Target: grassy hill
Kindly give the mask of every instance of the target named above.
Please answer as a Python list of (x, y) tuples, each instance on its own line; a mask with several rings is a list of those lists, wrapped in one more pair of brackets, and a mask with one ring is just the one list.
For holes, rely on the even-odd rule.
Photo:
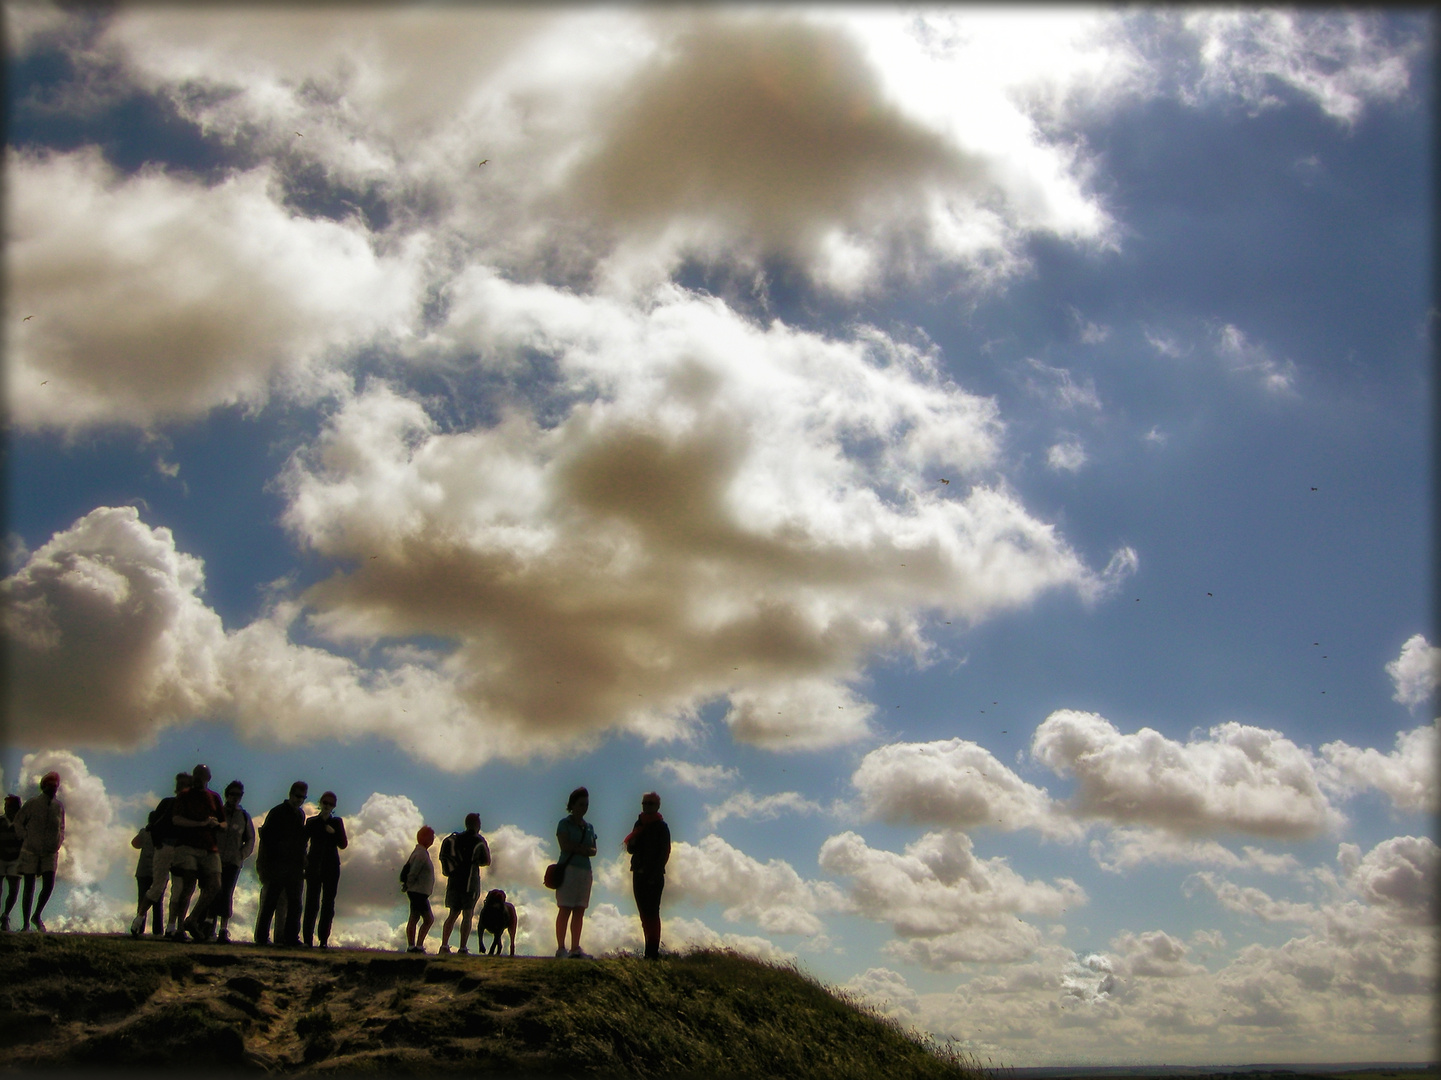
[(0, 936), (0, 1057), (10, 1068), (252, 1070), (282, 1073), (452, 1073), (551, 1076), (853, 1078), (980, 1080), (981, 1069), (836, 996), (794, 969), (762, 963), (726, 952), (703, 951), (650, 963), (628, 958), (575, 961), (532, 958), (434, 957), (354, 950), (296, 950), (237, 945), (181, 945), (109, 935), (11, 934)]

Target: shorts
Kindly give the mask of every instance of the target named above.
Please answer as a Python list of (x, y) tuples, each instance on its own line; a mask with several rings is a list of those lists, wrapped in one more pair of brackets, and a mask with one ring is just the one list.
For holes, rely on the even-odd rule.
[(563, 881), (556, 891), (556, 902), (559, 907), (579, 909), (583, 909), (588, 906), (591, 892), (593, 876), (590, 868), (581, 868), (565, 865)]
[(218, 877), (221, 872), (221, 861), (218, 851), (208, 852), (203, 849), (184, 845), (176, 845), (173, 849), (174, 854), (170, 869), (174, 873), (193, 874)]
[(7, 877), (11, 877), (18, 876), (21, 872), (19, 869), (19, 856), (14, 859), (0, 864), (0, 876)]
[(464, 877), (458, 876), (448, 879), (444, 900), (445, 907), (449, 910), (471, 911), (479, 900), (479, 892), (467, 889), (469, 883)]
[(42, 854), (28, 850), (23, 850), (16, 862), (16, 872), (23, 875), (33, 875), (39, 873), (52, 873), (56, 871), (58, 862), (58, 857), (57, 853)]
[(407, 892), (410, 904), (410, 916), (415, 917), (433, 917), (431, 907), (429, 894), (417, 892)]

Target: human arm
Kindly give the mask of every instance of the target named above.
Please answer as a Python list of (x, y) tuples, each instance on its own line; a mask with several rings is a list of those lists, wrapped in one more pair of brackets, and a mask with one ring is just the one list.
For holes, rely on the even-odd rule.
[(257, 834), (250, 815), (243, 808), (240, 812), (244, 815), (244, 825), (243, 836), (240, 851), (240, 858), (242, 863), (256, 850), (257, 842)]
[(332, 819), (335, 837), (335, 847), (338, 849), (344, 849), (348, 847), (348, 839), (342, 819), (337, 817)]

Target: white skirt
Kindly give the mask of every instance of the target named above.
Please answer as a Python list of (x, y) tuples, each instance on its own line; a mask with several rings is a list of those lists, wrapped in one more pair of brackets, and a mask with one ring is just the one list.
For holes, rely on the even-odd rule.
[(592, 873), (590, 869), (567, 865), (563, 868), (564, 874), (563, 881), (556, 891), (556, 899), (559, 907), (583, 909), (588, 906), (592, 885)]

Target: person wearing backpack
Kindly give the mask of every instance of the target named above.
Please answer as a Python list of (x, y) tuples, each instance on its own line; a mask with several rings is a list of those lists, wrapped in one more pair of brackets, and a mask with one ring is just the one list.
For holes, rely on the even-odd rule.
[(408, 953), (424, 953), (424, 939), (434, 921), (430, 900), (435, 881), (435, 870), (429, 851), (435, 840), (435, 833), (432, 827), (425, 825), (418, 831), (416, 847), (400, 872), (401, 887), (406, 893), (411, 907), (406, 929)]
[(4, 799), (4, 810), (0, 820), (0, 876), (4, 877), (6, 893), (3, 915), (0, 915), (0, 931), (10, 931), (10, 914), (19, 895), (21, 880), (19, 869), (19, 859), (21, 848), (21, 840), (14, 827), (14, 820), (22, 805), (18, 795), (7, 794)]
[(632, 857), (633, 891), (643, 931), (645, 959), (658, 959), (661, 932), (660, 903), (665, 881), (664, 874), (671, 850), (671, 838), (669, 828), (659, 812), (660, 798), (654, 791), (642, 796), (640, 814), (631, 833), (622, 842)]
[(229, 943), (229, 922), (233, 915), (233, 896), (240, 872), (247, 858), (254, 852), (257, 841), (256, 831), (251, 817), (240, 801), (244, 794), (244, 785), (237, 779), (232, 781), (224, 788), (224, 827), (219, 835), (218, 842), (222, 865), (221, 887), (213, 902), (210, 914), (216, 923), (216, 939), (218, 943)]
[(491, 857), (487, 841), (480, 832), (481, 818), (476, 812), (465, 817), (465, 831), (449, 834), (441, 844), (439, 857), (442, 871), (447, 877), (445, 900), (448, 915), (443, 925), (441, 943), (438, 950), (439, 954), (450, 954), (449, 939), (454, 923), (463, 915), (460, 934), (459, 955), (469, 955), (468, 944), (475, 907), (480, 894), (480, 869), (490, 865)]
[(148, 817), (146, 828), (153, 848), (153, 854), (150, 873), (151, 884), (145, 893), (139, 897), (136, 915), (130, 926), (130, 935), (137, 938), (143, 933), (147, 911), (153, 906), (158, 916), (163, 918), (165, 893), (170, 882), (176, 839), (176, 831), (172, 822), (172, 811), (176, 798), (191, 788), (192, 778), (188, 771), (175, 774), (174, 795), (162, 799)]

